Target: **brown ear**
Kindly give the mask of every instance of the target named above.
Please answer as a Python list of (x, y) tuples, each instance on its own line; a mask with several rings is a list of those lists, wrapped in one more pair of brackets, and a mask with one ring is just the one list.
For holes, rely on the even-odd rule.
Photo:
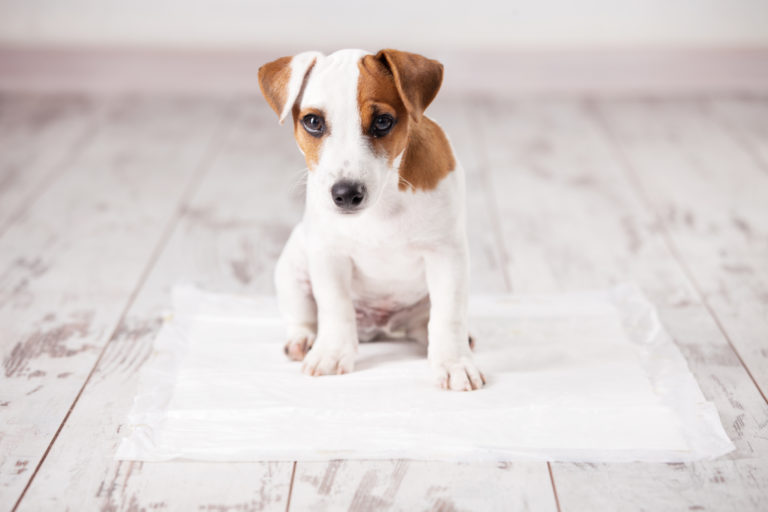
[(389, 49), (385, 49), (378, 52), (376, 56), (392, 73), (399, 94), (406, 108), (414, 121), (419, 121), (424, 111), (433, 100), (441, 86), (443, 75), (443, 65), (437, 61), (416, 54)]
[(280, 116), (285, 105), (287, 93), (288, 84), (291, 72), (290, 65), (292, 57), (283, 57), (259, 67), (258, 76), (259, 84), (262, 94), (272, 109)]
[(259, 86), (263, 95), (270, 106), (278, 115), (280, 123), (284, 121), (303, 90), (306, 79), (318, 58), (323, 56), (318, 52), (305, 52), (292, 57), (283, 57), (268, 63), (260, 67), (258, 73)]

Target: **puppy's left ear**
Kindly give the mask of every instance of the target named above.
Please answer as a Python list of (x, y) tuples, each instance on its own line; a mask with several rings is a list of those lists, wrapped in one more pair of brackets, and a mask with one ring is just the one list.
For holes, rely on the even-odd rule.
[(270, 106), (279, 115), (279, 121), (281, 125), (290, 112), (303, 91), (306, 80), (312, 68), (318, 59), (324, 56), (319, 52), (304, 52), (292, 57), (283, 57), (260, 67), (258, 73), (259, 86), (263, 95)]
[(412, 119), (417, 122), (421, 119), (422, 114), (435, 97), (440, 88), (443, 77), (443, 65), (437, 61), (412, 53), (389, 49), (385, 49), (378, 52), (376, 56), (392, 73), (399, 94)]

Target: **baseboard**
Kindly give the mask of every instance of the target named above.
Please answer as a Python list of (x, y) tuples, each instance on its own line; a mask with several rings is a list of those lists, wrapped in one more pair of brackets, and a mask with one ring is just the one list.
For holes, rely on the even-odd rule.
[[(763, 49), (659, 50), (522, 50), (505, 52), (471, 51), (446, 51), (434, 56), (447, 66), (442, 95), (655, 95), (768, 94), (768, 48)], [(83, 92), (103, 94), (150, 92), (196, 94), (239, 94), (258, 93), (257, 70), (262, 63), (282, 55), (281, 51), (158, 51), (127, 49), (54, 49), (0, 48), (0, 91), (49, 92)]]

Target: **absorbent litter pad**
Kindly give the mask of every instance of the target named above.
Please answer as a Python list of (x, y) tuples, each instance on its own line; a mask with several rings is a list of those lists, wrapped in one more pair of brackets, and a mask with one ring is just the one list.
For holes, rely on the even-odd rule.
[(438, 460), (658, 461), (673, 462), (713, 458), (733, 450), (713, 403), (706, 401), (680, 353), (660, 323), (653, 305), (632, 285), (604, 291), (533, 296), (477, 296), (470, 299), (470, 329), (476, 341), (475, 360), (489, 382), (482, 391), (448, 392), (436, 386), (422, 346), (412, 341), (380, 341), (360, 344), (355, 371), (347, 375), (315, 377), (301, 375), (299, 363), (288, 361), (283, 352), (284, 333), (274, 298), (213, 295), (191, 287), (177, 287), (173, 293), (173, 311), (157, 335), (154, 353), (141, 371), (139, 389), (116, 456), (120, 459), (155, 461), (178, 459), (230, 461), (404, 458)]

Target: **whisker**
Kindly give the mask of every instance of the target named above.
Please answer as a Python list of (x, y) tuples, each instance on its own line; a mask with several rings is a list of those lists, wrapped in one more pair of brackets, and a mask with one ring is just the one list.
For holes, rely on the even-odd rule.
[(306, 185), (308, 179), (309, 171), (308, 167), (304, 167), (304, 168), (297, 171), (298, 175), (294, 180), (290, 188), (291, 192), (295, 192), (297, 189), (302, 188)]

